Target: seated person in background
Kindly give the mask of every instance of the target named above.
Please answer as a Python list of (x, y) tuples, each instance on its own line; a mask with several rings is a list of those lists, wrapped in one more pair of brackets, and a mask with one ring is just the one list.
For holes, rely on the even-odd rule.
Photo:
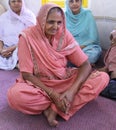
[[(81, 49), (77, 42), (75, 40), (70, 32), (66, 29), (65, 20), (65, 16), (63, 10), (57, 5), (48, 3), (42, 6), (39, 13), (37, 17), (37, 25), (29, 28), (23, 31), (20, 36), (18, 46), (18, 52), (20, 72), (20, 76), (16, 83), (8, 90), (8, 100), (9, 104), (12, 108), (25, 113), (34, 115), (39, 114), (43, 112), (48, 121), (49, 125), (53, 126), (57, 126), (58, 122), (56, 118), (57, 118), (57, 114), (66, 120), (67, 120), (77, 112), (81, 108), (90, 101), (96, 98), (109, 82), (109, 77), (106, 72), (101, 72), (97, 71), (92, 73), (91, 70), (91, 66), (89, 62), (88, 63), (88, 58)], [(68, 60), (73, 62), (79, 68), (71, 67), (73, 68), (67, 67), (67, 62)]]
[(110, 38), (111, 42), (111, 46), (110, 47), (106, 53), (104, 59), (105, 66), (102, 68), (98, 70), (103, 71), (104, 71), (108, 73), (110, 77), (110, 81), (108, 85), (101, 94), (103, 96), (114, 99), (116, 100), (116, 30), (113, 30), (111, 33)]
[(108, 73), (109, 73), (111, 79), (116, 79), (116, 30), (113, 30), (111, 33), (110, 38), (111, 42), (111, 46), (110, 47), (107, 51), (105, 55), (104, 60), (105, 66), (99, 70), (102, 70)]
[(24, 29), (32, 25), (35, 25), (36, 23), (36, 18), (34, 14), (29, 10), (25, 7), (24, 2), (24, 0), (9, 0), (9, 5), (10, 7), (8, 11), (4, 13), (0, 16), (0, 69), (9, 70), (11, 70), (15, 68), (18, 60), (17, 53), (17, 46), (19, 33)]
[(81, 48), (88, 57), (91, 64), (94, 65), (94, 64), (98, 59), (101, 54), (102, 50), (101, 50), (99, 38), (98, 33), (97, 27), (93, 16), (90, 10), (82, 8), (82, 0), (66, 0), (66, 13), (65, 11), (66, 19), (66, 24), (67, 28), (72, 34), (76, 40), (79, 44)]

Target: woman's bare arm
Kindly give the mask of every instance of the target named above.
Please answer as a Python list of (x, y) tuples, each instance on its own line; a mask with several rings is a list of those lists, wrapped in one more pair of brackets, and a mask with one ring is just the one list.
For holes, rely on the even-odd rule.
[(51, 88), (46, 87), (39, 79), (39, 78), (30, 73), (24, 72), (22, 72), (23, 79), (29, 81), (34, 84), (34, 86), (39, 88), (43, 90), (49, 95), (49, 94), (51, 90)]
[(82, 85), (86, 80), (90, 74), (91, 72), (91, 67), (89, 62), (88, 61), (88, 60), (82, 64), (78, 69), (78, 74), (76, 79), (73, 84), (70, 88), (71, 89), (69, 89), (61, 95), (61, 99), (66, 98), (68, 98), (66, 99), (70, 102), (72, 102), (74, 97), (78, 92), (80, 89)]

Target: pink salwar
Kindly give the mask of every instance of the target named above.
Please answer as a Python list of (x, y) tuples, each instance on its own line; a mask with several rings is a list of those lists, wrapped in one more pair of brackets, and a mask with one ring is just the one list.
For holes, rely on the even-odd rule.
[[(9, 103), (12, 108), (20, 111), (24, 113), (31, 114), (38, 114), (42, 113), (42, 111), (46, 110), (49, 106), (63, 118), (66, 120), (67, 120), (76, 112), (86, 104), (90, 101), (96, 98), (99, 94), (105, 87), (108, 83), (109, 78), (107, 74), (103, 72), (101, 72), (95, 71), (97, 72), (93, 72), (87, 80), (82, 86), (80, 90), (75, 97), (74, 101), (70, 110), (67, 116), (66, 114), (65, 114), (58, 110), (54, 104), (50, 99), (46, 93), (40, 89), (26, 83), (16, 83), (13, 87), (9, 89), (8, 94)], [(60, 87), (63, 88), (64, 82), (60, 83)], [(61, 90), (61, 89), (57, 91), (63, 92), (65, 90)], [(57, 88), (58, 88), (58, 86), (54, 87)], [(72, 80), (74, 79), (73, 77)]]

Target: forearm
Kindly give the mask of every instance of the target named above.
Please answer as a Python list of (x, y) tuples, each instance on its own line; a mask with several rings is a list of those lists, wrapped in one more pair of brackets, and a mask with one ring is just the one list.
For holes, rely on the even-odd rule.
[(71, 88), (71, 90), (75, 95), (77, 93), (82, 85), (86, 80), (91, 72), (91, 67), (89, 62), (88, 61), (84, 63), (78, 70), (78, 74), (76, 79), (74, 83)]
[(32, 83), (34, 86), (39, 88), (43, 90), (44, 90), (49, 96), (52, 91), (52, 89), (46, 86), (40, 81), (38, 77), (37, 77), (32, 74), (24, 72), (22, 72), (23, 79), (28, 81)]
[(11, 52), (12, 52), (16, 49), (17, 45), (12, 45), (14, 46), (8, 47), (8, 51)]

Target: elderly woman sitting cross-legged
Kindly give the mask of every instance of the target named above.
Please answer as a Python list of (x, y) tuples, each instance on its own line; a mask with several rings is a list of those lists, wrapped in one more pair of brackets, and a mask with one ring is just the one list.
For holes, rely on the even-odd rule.
[[(18, 50), (19, 61), (20, 71), (20, 76), (17, 81), (8, 91), (8, 99), (9, 103), (12, 108), (27, 114), (40, 114), (43, 112), (48, 121), (49, 125), (54, 126), (58, 126), (57, 114), (66, 120), (67, 120), (77, 112), (81, 108), (90, 101), (96, 98), (109, 82), (109, 76), (104, 72), (95, 71), (97, 72), (91, 72), (91, 67), (89, 61), (88, 63), (88, 58), (81, 49), (69, 31), (66, 29), (64, 12), (60, 7), (54, 4), (44, 4), (41, 8), (39, 13), (37, 17), (37, 25), (29, 28), (23, 31), (20, 36)], [(68, 60), (74, 63), (77, 67), (67, 68), (67, 62)]]

